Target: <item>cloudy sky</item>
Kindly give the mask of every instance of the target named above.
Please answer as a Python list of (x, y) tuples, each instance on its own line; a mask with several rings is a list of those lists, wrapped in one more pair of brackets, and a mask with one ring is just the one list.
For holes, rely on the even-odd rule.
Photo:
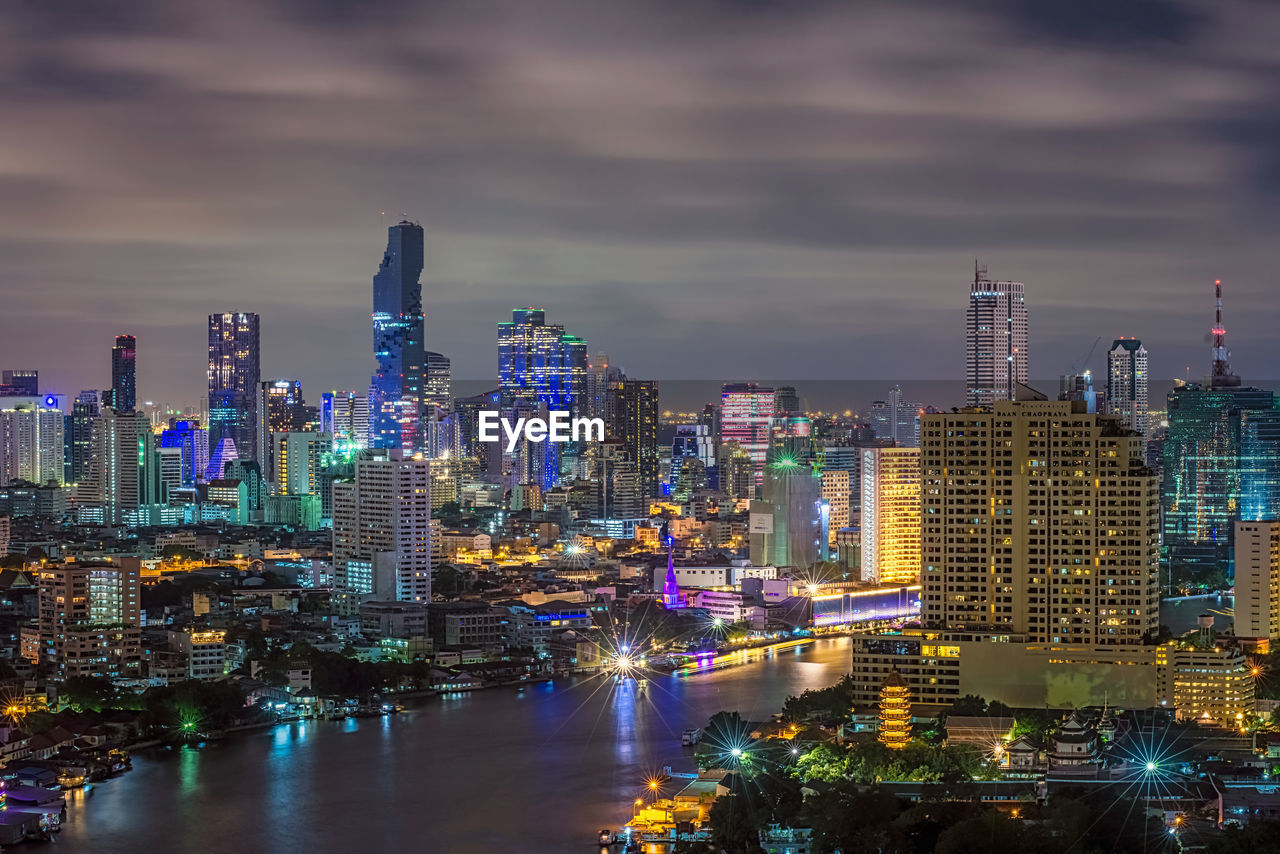
[(1102, 336), (1137, 335), (1148, 343), (1157, 377), (1204, 372), (1214, 277), (1226, 281), (1233, 362), (1247, 380), (1278, 376), (1276, 269), (1280, 251), (1280, 6), (1223, 0), (999, 0), (932, 4), (785, 0), (458, 0), (447, 2), (36, 0), (6, 4), (0, 31), (0, 367), (39, 367), (45, 388), (68, 391), (107, 384), (112, 335), (138, 335), (140, 399), (189, 401), (204, 393), (204, 316), (213, 310), (261, 313), (264, 377), (301, 377), (306, 388), (366, 387), (371, 369), (370, 284), (390, 225), (405, 212), (428, 230), (423, 283), (429, 347), (453, 357), (457, 377), (495, 375), (495, 326), (516, 305), (536, 304), (635, 375), (662, 378), (958, 378), (965, 302), (975, 255), (997, 276), (1029, 284), (1033, 376), (1057, 376)]

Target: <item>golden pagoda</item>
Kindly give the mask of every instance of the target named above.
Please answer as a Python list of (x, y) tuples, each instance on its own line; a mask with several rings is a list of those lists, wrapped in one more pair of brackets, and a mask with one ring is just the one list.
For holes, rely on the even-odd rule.
[(878, 740), (892, 749), (902, 749), (911, 739), (911, 712), (909, 687), (899, 671), (893, 670), (887, 678), (880, 691), (879, 710), (879, 727)]

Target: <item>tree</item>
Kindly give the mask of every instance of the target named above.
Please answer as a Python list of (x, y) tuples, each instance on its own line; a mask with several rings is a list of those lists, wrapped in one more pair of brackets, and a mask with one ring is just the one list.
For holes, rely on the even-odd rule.
[(1224, 830), (1221, 836), (1208, 841), (1205, 850), (1206, 854), (1274, 854), (1277, 850), (1277, 839), (1280, 839), (1280, 820), (1263, 820), (1251, 821), (1243, 827), (1229, 827)]
[(117, 693), (111, 681), (104, 677), (77, 676), (69, 679), (60, 686), (59, 695), (60, 701), (78, 712), (88, 710), (97, 712), (105, 708), (112, 708), (117, 698)]

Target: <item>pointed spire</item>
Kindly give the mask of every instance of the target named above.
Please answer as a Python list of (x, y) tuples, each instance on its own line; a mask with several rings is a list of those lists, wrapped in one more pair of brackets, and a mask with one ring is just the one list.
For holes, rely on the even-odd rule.
[(667, 571), (663, 587), (663, 604), (667, 609), (681, 607), (680, 591), (674, 571), (673, 554), (673, 548), (674, 542), (673, 538), (668, 537), (668, 546), (669, 546)]

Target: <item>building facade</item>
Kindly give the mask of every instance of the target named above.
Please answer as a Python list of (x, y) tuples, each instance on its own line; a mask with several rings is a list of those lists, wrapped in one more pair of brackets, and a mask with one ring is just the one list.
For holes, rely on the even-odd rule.
[(423, 420), (426, 380), (425, 319), (419, 278), (424, 265), (424, 232), (420, 225), (409, 221), (402, 221), (388, 229), (388, 243), (373, 282), (373, 337), (376, 365), (369, 392), (370, 448), (402, 449), (409, 453), (422, 452), (424, 440)]
[(1148, 389), (1148, 353), (1141, 341), (1135, 338), (1122, 338), (1114, 341), (1108, 355), (1107, 396), (1112, 412), (1126, 426), (1144, 435), (1148, 433), (1149, 404)]
[(1024, 283), (1009, 281), (993, 281), (989, 279), (985, 268), (975, 267), (975, 276), (970, 288), (966, 334), (967, 402), (970, 406), (989, 405), (996, 400), (1011, 400), (1015, 398), (1017, 386), (1028, 382), (1029, 335)]
[(234, 459), (256, 459), (259, 415), (258, 402), (260, 387), (260, 343), (259, 320), (257, 313), (228, 313), (210, 315), (208, 319), (208, 385), (209, 445), (211, 452), (221, 454), (223, 459), (230, 457), (230, 449), (234, 447)]
[(921, 551), (921, 454), (919, 448), (878, 447), (862, 449), (861, 530), (861, 580), (880, 584), (914, 584), (920, 581)]

